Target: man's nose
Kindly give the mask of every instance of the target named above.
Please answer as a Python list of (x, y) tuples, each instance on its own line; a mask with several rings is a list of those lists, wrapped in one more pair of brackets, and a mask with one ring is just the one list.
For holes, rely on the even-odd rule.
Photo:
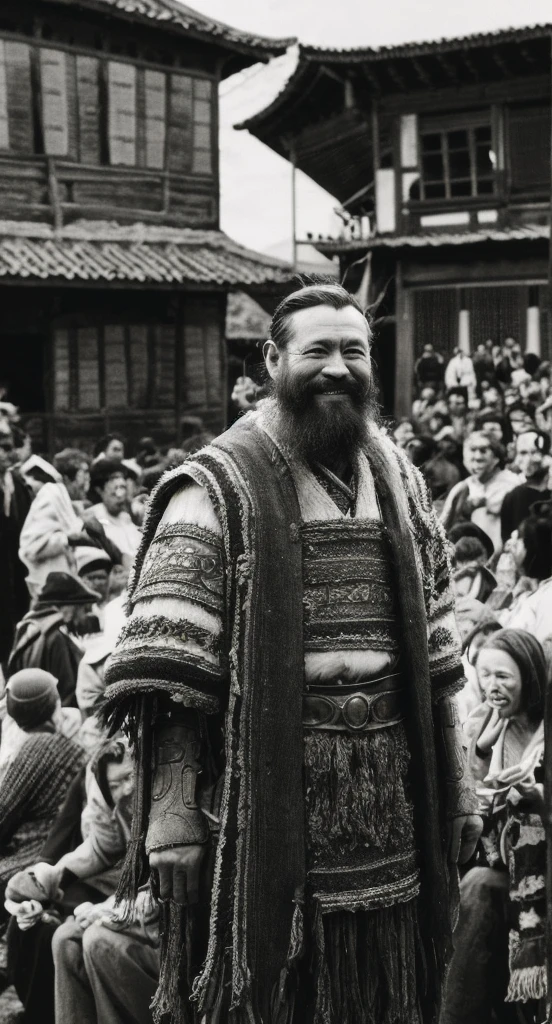
[(332, 378), (341, 378), (349, 375), (349, 371), (343, 359), (341, 352), (337, 351), (330, 356), (329, 355), (322, 371), (324, 376)]

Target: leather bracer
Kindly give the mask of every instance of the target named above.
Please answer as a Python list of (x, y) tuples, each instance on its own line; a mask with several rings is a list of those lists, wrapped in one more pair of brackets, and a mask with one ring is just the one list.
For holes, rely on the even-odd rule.
[(207, 820), (196, 804), (196, 788), (198, 776), (201, 772), (201, 758), (202, 746), (197, 711), (177, 710), (156, 717), (154, 732), (155, 761), (153, 775), (149, 824), (146, 840), (146, 851), (148, 855), (152, 852), (180, 845), (204, 844), (208, 841), (210, 832)]
[(436, 747), (439, 777), (445, 782), (445, 798), (447, 819), (453, 818), (477, 813), (478, 804), (472, 779), (467, 769), (467, 759), (457, 707), (453, 698), (445, 697), (436, 704), (435, 713)]

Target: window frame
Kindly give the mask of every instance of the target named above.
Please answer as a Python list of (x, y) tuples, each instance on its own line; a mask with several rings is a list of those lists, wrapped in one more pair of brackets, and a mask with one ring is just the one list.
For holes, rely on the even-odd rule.
[[(25, 130), (32, 140), (31, 149), (24, 151), (12, 148), (12, 131), (7, 86), (4, 90), (4, 103), (7, 115), (3, 129), (5, 144), (0, 150), (0, 158), (33, 159), (52, 157), (57, 161), (98, 169), (181, 176), (216, 180), (217, 170), (216, 136), (217, 112), (216, 76), (206, 71), (199, 74), (196, 69), (178, 68), (93, 50), (88, 47), (77, 48), (57, 41), (16, 37), (3, 31), (0, 35), (0, 45), (15, 43), (27, 46), (30, 55), (31, 103)], [(130, 65), (135, 71), (135, 162), (111, 162), (110, 115), (110, 63)], [(64, 153), (47, 153), (45, 141), (47, 131), (44, 122), (42, 63), (41, 50), (56, 52), (64, 56), (66, 97), (65, 126), (68, 150)], [(190, 154), (185, 166), (170, 166), (170, 99), (172, 78), (176, 75), (189, 78), (192, 97), (190, 131)], [(79, 58), (92, 58), (96, 63), (99, 114), (96, 147), (100, 160), (92, 162), (82, 160), (81, 153), (86, 147), (81, 134), (83, 92), (79, 88), (76, 69)], [(148, 119), (145, 100), (147, 75), (152, 72), (164, 75), (164, 131), (159, 132), (159, 141), (148, 139)], [(148, 148), (152, 153), (156, 147), (163, 152), (162, 167), (158, 158), (148, 158)], [(195, 141), (196, 129), (198, 135), (208, 134), (208, 145)], [(87, 119), (89, 136), (87, 148), (91, 151), (92, 118)], [(208, 101), (209, 117), (204, 117), (201, 108)], [(72, 142), (70, 137), (71, 123), (75, 124), (76, 136)], [(73, 61), (75, 68), (70, 70), (69, 61)], [(152, 115), (149, 120), (152, 124), (157, 119)]]
[[(420, 204), (424, 206), (460, 205), (495, 202), (498, 194), (497, 171), (496, 165), (489, 175), (479, 175), (477, 169), (477, 144), (476, 133), (479, 128), (488, 128), (490, 133), (490, 149), (497, 153), (494, 122), (491, 109), (487, 108), (482, 110), (420, 117), (418, 127), (418, 164), (420, 195), (418, 199), (411, 201), (411, 205)], [(449, 136), (456, 131), (467, 132), (467, 149), (463, 148), (457, 152), (467, 152), (469, 156), (469, 175), (451, 177), (450, 164), (450, 157), (456, 150), (451, 150)], [(423, 159), (429, 154), (423, 150), (423, 138), (430, 135), (440, 135), (440, 148), (434, 152), (442, 157), (443, 169), (442, 178), (428, 179), (424, 174)], [(453, 185), (469, 181), (470, 187), (469, 194), (453, 194)], [(445, 194), (441, 196), (426, 196), (427, 186), (443, 185)], [(479, 191), (480, 181), (491, 181), (490, 191)]]

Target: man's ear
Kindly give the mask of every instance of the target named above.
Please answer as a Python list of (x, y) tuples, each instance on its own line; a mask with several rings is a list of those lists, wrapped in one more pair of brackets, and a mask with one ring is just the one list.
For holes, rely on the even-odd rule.
[(273, 380), (277, 376), (280, 360), (280, 353), (276, 345), (270, 338), (263, 344), (263, 354), (267, 371)]

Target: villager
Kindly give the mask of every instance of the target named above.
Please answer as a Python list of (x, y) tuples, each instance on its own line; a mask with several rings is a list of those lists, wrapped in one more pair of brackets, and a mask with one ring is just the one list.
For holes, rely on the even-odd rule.
[(19, 556), (28, 569), (27, 584), (32, 597), (36, 596), (51, 571), (71, 572), (75, 566), (73, 548), (79, 543), (90, 544), (90, 539), (84, 532), (83, 520), (75, 511), (72, 502), (82, 501), (86, 496), (90, 482), (87, 455), (76, 449), (65, 449), (54, 458), (54, 467), (59, 473), (59, 481), (45, 484), (34, 498), (21, 532)]
[(549, 487), (549, 478), (551, 463), (549, 454), (551, 443), (549, 434), (539, 431), (535, 427), (515, 436), (515, 463), (525, 478), (505, 496), (501, 511), (501, 530), (503, 543), (507, 540), (529, 514), (533, 503), (549, 499), (552, 493)]
[(100, 503), (93, 505), (87, 512), (87, 520), (96, 520), (103, 528), (108, 538), (118, 549), (124, 558), (131, 562), (139, 546), (141, 534), (133, 522), (127, 508), (127, 491), (126, 480), (130, 471), (120, 462), (103, 458), (93, 465), (91, 478), (93, 487), (101, 499)]
[[(543, 650), (536, 639), (524, 630), (506, 629), (493, 633), (477, 653), (476, 666), (485, 701), (470, 714), (464, 729), (471, 738), (470, 763), (477, 783), (480, 811), (486, 821), (482, 841), (486, 865), (473, 867), (461, 881), (460, 919), (455, 934), (455, 949), (447, 982), (446, 997), (440, 1024), (488, 1024), (493, 1010), (499, 1015), (503, 1001), (526, 1003), (546, 998), (546, 981), (544, 924), (546, 909), (544, 884), (545, 866), (545, 835), (541, 816), (543, 812), (544, 700), (547, 673)], [(545, 1019), (544, 1002), (542, 1012), (533, 1019)]]
[(481, 432), (475, 430), (467, 439), (464, 445), (464, 461), (470, 476), (453, 487), (448, 496), (441, 514), (441, 522), (447, 531), (458, 521), (469, 520), (479, 526), (490, 538), (496, 552), (501, 549), (500, 516), (502, 505), (505, 495), (519, 484), (519, 478), (510, 470), (504, 468), (504, 450), (502, 446)]
[(28, 609), (29, 597), (25, 580), (27, 571), (18, 556), (21, 531), (31, 503), (31, 496), (19, 474), (12, 470), (14, 455), (14, 446), (11, 431), (0, 432), (0, 670), (5, 670), (8, 656), (12, 646), (16, 624)]
[(0, 791), (0, 906), (7, 882), (16, 872), (35, 862), (57, 813), (63, 802), (72, 779), (84, 763), (84, 753), (78, 745), (59, 731), (58, 723), (60, 703), (55, 677), (39, 669), (26, 669), (12, 675), (7, 688), (7, 710), (18, 726), (28, 734), (5, 774)]
[[(285, 299), (275, 313), (264, 356), (275, 394), (165, 479), (154, 495), (130, 588), (131, 614), (107, 668), (106, 710), (114, 725), (125, 721), (134, 739), (138, 768), (132, 836), (120, 892), (129, 895), (147, 875), (147, 853), (161, 900), (161, 975), (153, 1016), (186, 1020), (187, 978), (195, 974), (194, 995), (198, 1016), (206, 1021), (310, 1020), (332, 1024), (427, 1024), (434, 1020), (451, 941), (454, 864), (471, 856), (481, 826), (464, 763), (453, 695), (463, 684), (446, 543), (421, 476), (377, 424), (370, 360), (371, 330), (357, 301), (338, 285), (307, 286)], [(204, 889), (212, 829), (219, 835), (211, 894)], [(211, 902), (207, 949), (201, 945), (201, 911)], [(221, 774), (219, 730), (225, 714), (225, 775)], [(181, 944), (196, 920), (196, 942)]]
[(54, 1024), (54, 966), (52, 942), (61, 922), (67, 921), (66, 935), (82, 934), (85, 911), (87, 921), (94, 919), (96, 906), (101, 906), (100, 914), (108, 915), (120, 871), (118, 864), (125, 851), (130, 829), (130, 797), (133, 786), (133, 769), (126, 742), (120, 737), (100, 744), (86, 769), (84, 785), (76, 778), (41, 853), (43, 859), (13, 876), (6, 887), (6, 907), (13, 916), (8, 931), (8, 968), (25, 1009), (24, 1018), (26, 1024)]
[(98, 595), (71, 574), (60, 572), (50, 572), (35, 605), (17, 626), (14, 642), (8, 665), (9, 676), (23, 668), (41, 668), (53, 674), (58, 681), (59, 693), (63, 704), (76, 706), (75, 691), (78, 666), (84, 652), (77, 635), (78, 628), (83, 625)]

